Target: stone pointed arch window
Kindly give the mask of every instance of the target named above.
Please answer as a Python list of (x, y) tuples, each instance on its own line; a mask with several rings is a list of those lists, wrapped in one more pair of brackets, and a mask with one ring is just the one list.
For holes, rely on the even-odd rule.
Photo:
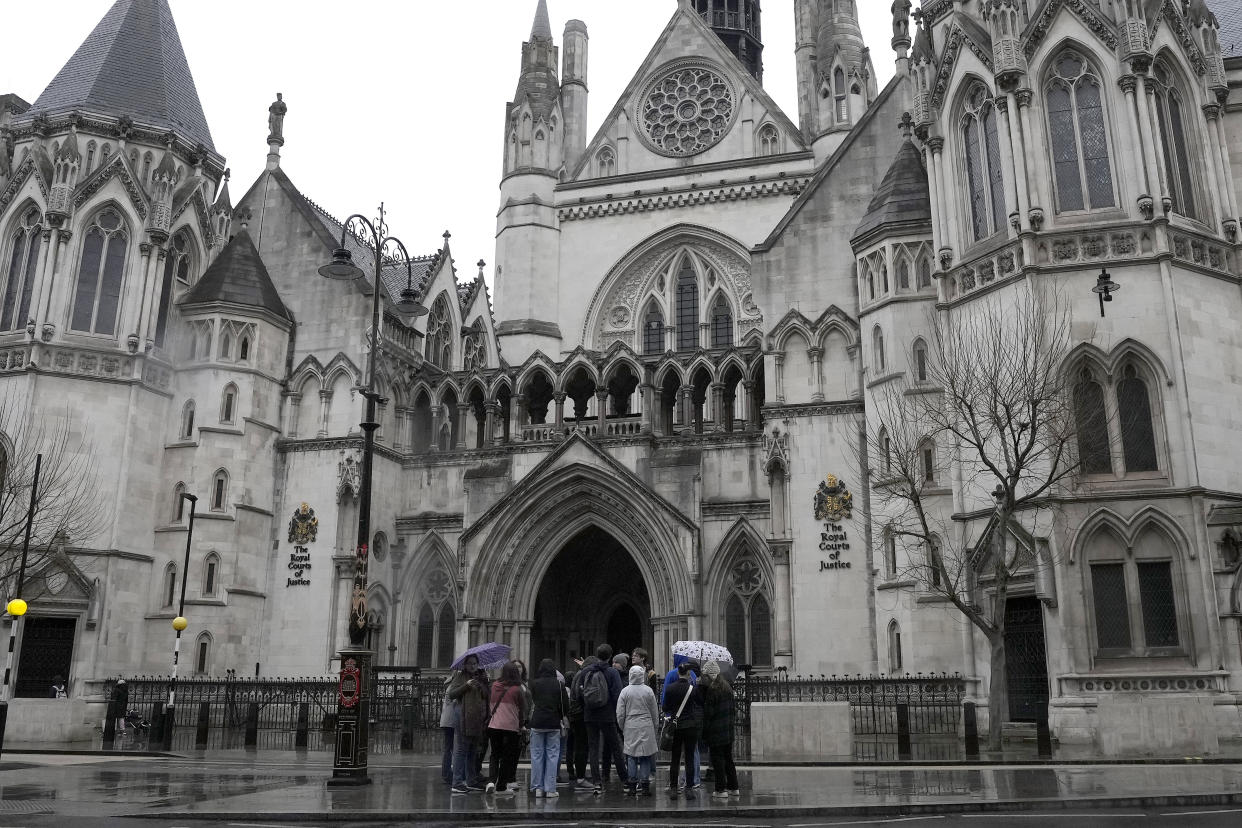
[(183, 522), (185, 518), (185, 501), (184, 496), (186, 492), (186, 487), (183, 483), (179, 483), (174, 487), (173, 518), (173, 522), (178, 524)]
[(889, 675), (897, 675), (904, 670), (903, 662), (901, 629), (897, 621), (893, 618), (888, 626), (888, 641)]
[(225, 386), (221, 399), (220, 420), (222, 424), (235, 424), (237, 418), (238, 392), (237, 385), (230, 383)]
[(1198, 218), (1195, 178), (1191, 148), (1195, 146), (1193, 134), (1189, 134), (1195, 121), (1186, 114), (1191, 110), (1174, 71), (1167, 60), (1157, 60), (1151, 72), (1154, 91), (1154, 111), (1163, 151), (1164, 180), (1175, 212), (1186, 217)]
[(1147, 384), (1135, 365), (1131, 363), (1124, 366), (1116, 388), (1120, 431), (1125, 469), (1128, 473), (1157, 471), (1159, 467), (1156, 449), (1150, 391)]
[(872, 339), (872, 354), (874, 369), (877, 376), (882, 375), (887, 369), (884, 335), (881, 327), (877, 325), (873, 328)]
[(1116, 202), (1104, 106), (1104, 86), (1090, 62), (1077, 50), (1067, 49), (1053, 61), (1045, 84), (1046, 108), (1057, 210), (1062, 213), (1114, 207)]
[(453, 319), (446, 293), (442, 292), (436, 299), (432, 307), (427, 325), (427, 333), (425, 343), (425, 360), (434, 366), (446, 371), (451, 370), (453, 342), (456, 333), (453, 329)]
[(604, 147), (597, 153), (596, 157), (597, 177), (601, 178), (614, 176), (616, 173), (616, 157), (614, 152), (611, 147)]
[(1085, 366), (1080, 373), (1074, 389), (1074, 403), (1080, 470), (1086, 474), (1107, 474), (1112, 472), (1108, 427), (1104, 390), (1091, 368)]
[(108, 207), (98, 213), (87, 226), (83, 239), (75, 289), (70, 326), (72, 331), (107, 335), (115, 335), (129, 241), (128, 229), (120, 214), (114, 208)]
[(171, 240), (165, 257), (154, 339), (157, 347), (163, 347), (166, 339), (170, 313), (177, 285), (188, 285), (191, 277), (191, 254), (193, 245), (189, 232), (183, 228), (175, 234)]
[(195, 416), (195, 404), (193, 400), (189, 400), (183, 405), (180, 433), (181, 439), (192, 439), (194, 434)]
[(227, 471), (223, 469), (219, 469), (213, 476), (210, 499), (210, 509), (214, 511), (223, 511), (227, 502), (228, 487), (229, 479)]
[(921, 289), (930, 288), (932, 283), (931, 275), (932, 269), (930, 256), (925, 253), (919, 257), (917, 269), (918, 273), (917, 289)]
[(1169, 657), (1184, 656), (1186, 649), (1184, 638), (1188, 625), (1180, 549), (1171, 536), (1156, 524), (1150, 524), (1128, 543), (1110, 527), (1099, 528), (1086, 542), (1085, 550), (1087, 587), (1086, 596), (1091, 606), (1097, 658)]
[(653, 299), (649, 302), (643, 323), (643, 353), (648, 355), (659, 354), (665, 352), (665, 324), (662, 312), (657, 301)]
[(486, 369), (487, 361), (486, 342), (483, 321), (477, 318), (470, 328), (471, 333), (464, 338), (463, 369), (467, 372)]
[(926, 341), (917, 337), (912, 347), (912, 371), (915, 381), (920, 383), (929, 382), (928, 347)]
[(971, 86), (964, 100), (960, 124), (973, 239), (977, 242), (1005, 228), (1006, 207), (996, 110), (989, 89), (981, 83), (976, 82)]
[(772, 124), (766, 124), (760, 129), (756, 143), (760, 157), (769, 157), (779, 154), (780, 150), (780, 134), (776, 127)]
[(212, 638), (209, 632), (203, 631), (196, 639), (194, 651), (194, 671), (196, 675), (207, 675), (210, 671), (211, 663)]
[(845, 74), (842, 68), (838, 67), (834, 70), (833, 77), (834, 111), (837, 123), (846, 123), (849, 119), (849, 111), (846, 84)]
[(698, 276), (693, 262), (689, 256), (683, 256), (676, 277), (675, 299), (676, 327), (676, 343), (678, 351), (695, 350), (699, 347), (699, 285)]
[(730, 571), (723, 611), (725, 632), (725, 645), (733, 655), (736, 663), (745, 663), (761, 667), (771, 665), (773, 652), (772, 629), (772, 615), (767, 580), (760, 565), (751, 552), (748, 550), (737, 558)]
[(38, 209), (32, 207), (26, 211), (9, 237), (9, 250), (6, 266), (1, 274), (5, 279), (0, 289), (0, 333), (25, 329), (29, 318), (43, 231), (41, 214)]
[(204, 560), (202, 593), (203, 597), (216, 597), (219, 589), (219, 581), (221, 562), (220, 556), (214, 551), (208, 553)]
[(723, 294), (718, 294), (711, 311), (711, 341), (712, 347), (729, 347), (733, 345), (733, 314), (728, 301)]
[(165, 607), (171, 607), (175, 605), (177, 594), (177, 567), (175, 563), (169, 562), (165, 568), (162, 595), (162, 605)]
[(87, 143), (87, 153), (84, 167), (82, 171), (84, 175), (88, 175), (94, 170), (94, 163), (97, 151), (97, 146), (96, 141), (92, 140)]
[(417, 615), (412, 632), (413, 643), (412, 650), (416, 666), (427, 668), (447, 668), (451, 665), (455, 651), (456, 614), (454, 600), (455, 590), (452, 577), (442, 564), (437, 563), (423, 579), (423, 593), (419, 601)]

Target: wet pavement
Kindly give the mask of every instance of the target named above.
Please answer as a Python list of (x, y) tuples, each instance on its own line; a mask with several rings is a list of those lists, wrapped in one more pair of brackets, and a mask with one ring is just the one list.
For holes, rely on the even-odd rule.
[[(23, 754), (6, 751), (0, 770), (0, 814), (56, 814), (65, 817), (134, 817), (187, 820), (257, 818), (264, 822), (329, 821), (394, 821), (539, 820), (605, 818), (623, 811), (628, 818), (724, 818), (913, 814), (938, 812), (1187, 805), (1228, 805), (1242, 803), (1242, 764), (1065, 765), (837, 767), (742, 767), (740, 798), (713, 800), (707, 787), (687, 796), (668, 796), (666, 766), (659, 771), (656, 795), (650, 798), (625, 798), (615, 782), (599, 797), (561, 786), (559, 799), (535, 799), (524, 792), (508, 798), (478, 793), (455, 797), (440, 782), (437, 757), (412, 755), (379, 757), (371, 765), (372, 785), (349, 788), (328, 787), (330, 756), (321, 752), (286, 752), (189, 754), (163, 757)], [(521, 768), (518, 782), (525, 787), (529, 771)]]

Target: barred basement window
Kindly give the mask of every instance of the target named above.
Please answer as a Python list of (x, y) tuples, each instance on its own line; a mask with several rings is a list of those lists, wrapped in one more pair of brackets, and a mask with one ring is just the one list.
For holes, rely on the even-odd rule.
[(1129, 544), (1107, 526), (1096, 531), (1085, 543), (1097, 652), (1100, 657), (1150, 657), (1179, 656), (1184, 654), (1179, 606), (1178, 548), (1171, 536), (1153, 522)]

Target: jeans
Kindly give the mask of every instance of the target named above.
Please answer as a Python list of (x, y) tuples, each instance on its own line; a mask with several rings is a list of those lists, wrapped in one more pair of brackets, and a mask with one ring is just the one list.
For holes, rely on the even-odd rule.
[(644, 784), (649, 782), (654, 772), (655, 756), (634, 756), (626, 754), (627, 769), (630, 783)]
[(693, 778), (697, 775), (697, 745), (700, 735), (700, 728), (690, 728), (684, 729), (678, 728), (674, 733), (670, 773), (670, 787), (676, 784), (679, 774), (681, 762), (684, 754), (686, 766), (687, 783), (691, 785), (699, 783)]
[(530, 738), (531, 790), (555, 791), (560, 752), (560, 729), (532, 729)]
[(520, 733), (516, 731), (488, 728), (491, 756), (489, 780), (495, 783), (497, 790), (504, 790), (508, 785), (516, 782), (517, 761), (520, 750)]
[[(618, 776), (624, 775), (625, 761), (621, 752), (617, 728), (615, 721), (596, 722), (590, 721), (585, 723), (588, 735), (588, 743), (590, 758), (591, 781), (598, 785), (602, 784), (602, 778), (600, 773), (601, 749), (604, 757), (612, 757), (614, 766), (618, 769)], [(621, 782), (625, 783), (627, 779), (622, 777)]]
[(560, 729), (558, 739), (559, 749), (558, 760), (555, 772), (554, 781), (559, 778), (560, 759), (568, 757), (566, 752), (568, 739), (568, 729)]
[(472, 784), (478, 788), (478, 775), (476, 761), (477, 746), (475, 742), (469, 739), (462, 737), (454, 739), (453, 766), (453, 785), (458, 786)]
[(733, 756), (733, 746), (731, 742), (720, 745), (709, 745), (711, 763), (713, 771), (716, 792), (739, 789), (736, 769)]
[(450, 727), (441, 727), (443, 739), (441, 774), (443, 782), (447, 785), (453, 783), (453, 762), (455, 753), (454, 746), (454, 728)]

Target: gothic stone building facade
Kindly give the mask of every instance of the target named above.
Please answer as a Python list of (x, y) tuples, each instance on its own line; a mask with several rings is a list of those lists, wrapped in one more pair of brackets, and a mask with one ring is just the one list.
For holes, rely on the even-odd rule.
[[(1016, 719), (1049, 697), (1053, 730), (1064, 742), (1097, 740), (1124, 719), (1139, 745), (1159, 750), (1171, 720), (1219, 738), (1242, 738), (1242, 625), (1237, 586), (1242, 495), (1236, 440), (1242, 390), (1237, 222), (1242, 123), (1229, 89), (1242, 79), (1242, 14), (1222, 0), (937, 0), (893, 3), (893, 80), (880, 89), (853, 0), (796, 0), (797, 114), (782, 112), (763, 87), (759, 0), (682, 0), (594, 134), (587, 133), (588, 32), (569, 20), (558, 43), (541, 0), (529, 38), (514, 53), (518, 88), (505, 113), (494, 280), (459, 278), (449, 246), (415, 261), (415, 286), (430, 314), (411, 322), (390, 307), (408, 278), (397, 266), (344, 285), (315, 275), (339, 240), (342, 225), (303, 194), (281, 164), (284, 102), (273, 104), (266, 170), (234, 205), (166, 0), (120, 0), (34, 103), (0, 97), (0, 371), (11, 435), (21, 421), (65, 422), (87, 435), (107, 518), (87, 536), (58, 538), (29, 577), (30, 612), (18, 671), (67, 670), (74, 693), (93, 693), (102, 677), (164, 669), (178, 590), (186, 582), (190, 672), (301, 675), (330, 671), (344, 635), (357, 517), (362, 375), (372, 289), (385, 291), (370, 585), (370, 641), (381, 663), (443, 668), (460, 648), (485, 640), (508, 641), (522, 657), (567, 660), (605, 641), (664, 654), (677, 638), (716, 639), (757, 670), (812, 674), (959, 672), (986, 698), (988, 647), (966, 621), (906, 573), (929, 553), (891, 541), (872, 511), (859, 434), (880, 393), (924, 380), (929, 310), (947, 320), (1033, 284), (1056, 285), (1070, 300), (1078, 417), (1101, 445), (1058, 501), (1055, 520), (1019, 532), (1042, 561), (1013, 584)], [(928, 498), (971, 544), (986, 531), (987, 499), (965, 484), (948, 445), (927, 445)], [(854, 509), (817, 517), (812, 498), (831, 474), (852, 492)], [(1103, 266), (1125, 290), (1100, 319), (1091, 289)], [(189, 572), (182, 572), (187, 491), (201, 495)]]

